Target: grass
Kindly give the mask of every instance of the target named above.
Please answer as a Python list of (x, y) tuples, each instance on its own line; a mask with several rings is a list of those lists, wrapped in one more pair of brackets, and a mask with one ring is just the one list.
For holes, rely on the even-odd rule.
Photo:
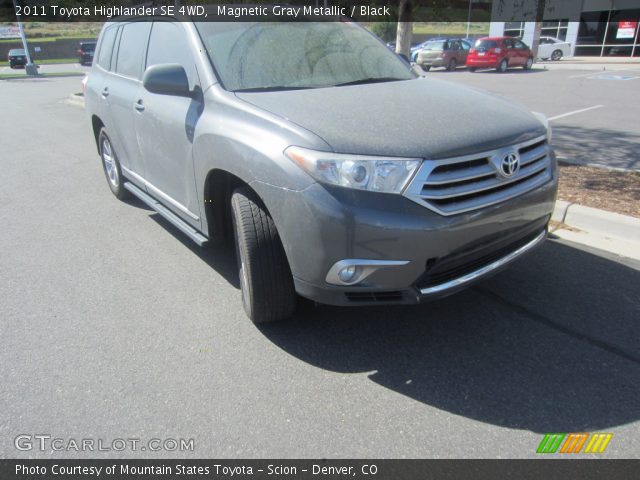
[[(50, 59), (42, 59), (32, 58), (35, 64), (40, 65), (61, 64), (74, 63), (78, 63), (78, 58), (72, 58)], [(8, 66), (10, 62), (6, 61), (0, 61), (0, 66)]]
[[(102, 26), (102, 22), (40, 22), (35, 21), (24, 23), (25, 31), (28, 40), (41, 42), (54, 41), (57, 39), (80, 38), (88, 38), (97, 37)], [(16, 40), (0, 40), (0, 43), (15, 41)]]
[[(416, 22), (413, 27), (413, 33), (416, 34), (439, 35), (458, 35), (463, 37), (466, 36), (467, 28), (467, 22)], [(469, 35), (489, 35), (489, 22), (470, 22)]]
[(18, 73), (0, 74), (0, 80), (24, 79), (31, 78), (42, 78), (61, 77), (84, 76), (84, 72), (71, 71), (66, 72), (44, 73), (35, 76), (29, 76), (24, 73)]

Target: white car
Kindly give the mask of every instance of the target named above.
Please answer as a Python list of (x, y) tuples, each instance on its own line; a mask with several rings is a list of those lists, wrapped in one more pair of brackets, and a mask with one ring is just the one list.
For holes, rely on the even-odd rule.
[(540, 41), (538, 51), (538, 58), (543, 59), (550, 59), (554, 61), (560, 60), (564, 56), (571, 56), (571, 44), (569, 43), (553, 37), (540, 37)]

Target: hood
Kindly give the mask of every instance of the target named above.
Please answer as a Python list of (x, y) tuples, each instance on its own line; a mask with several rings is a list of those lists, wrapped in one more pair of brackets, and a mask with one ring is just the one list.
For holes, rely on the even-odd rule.
[(434, 159), (468, 154), (509, 145), (545, 134), (545, 128), (526, 108), (501, 97), (452, 83), (428, 78), (414, 80), (301, 90), (235, 93), (238, 98), (305, 128), (323, 139), (337, 153), (345, 153)]

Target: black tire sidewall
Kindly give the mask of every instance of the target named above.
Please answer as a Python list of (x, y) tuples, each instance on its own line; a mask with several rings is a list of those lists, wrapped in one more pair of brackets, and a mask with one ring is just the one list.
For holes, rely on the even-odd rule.
[(231, 212), (242, 297), (243, 307), (248, 317), (257, 325), (284, 319), (290, 317), (296, 305), (296, 295), (290, 268), (279, 236), (273, 220), (257, 195), (247, 187), (238, 187), (231, 196)]

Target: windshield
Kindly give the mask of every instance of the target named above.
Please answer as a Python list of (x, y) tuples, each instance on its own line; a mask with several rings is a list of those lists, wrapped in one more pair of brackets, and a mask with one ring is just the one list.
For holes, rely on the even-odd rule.
[(369, 33), (353, 23), (337, 22), (279, 22), (275, 23), (259, 22), (201, 22), (196, 24), (214, 66), (225, 88), (232, 91), (245, 90), (313, 88), (380, 81), (406, 80), (416, 78), (409, 66)]
[(445, 42), (441, 41), (437, 41), (439, 42), (430, 42), (426, 44), (423, 48), (425, 50), (435, 51), (439, 51), (444, 50), (445, 44)]

